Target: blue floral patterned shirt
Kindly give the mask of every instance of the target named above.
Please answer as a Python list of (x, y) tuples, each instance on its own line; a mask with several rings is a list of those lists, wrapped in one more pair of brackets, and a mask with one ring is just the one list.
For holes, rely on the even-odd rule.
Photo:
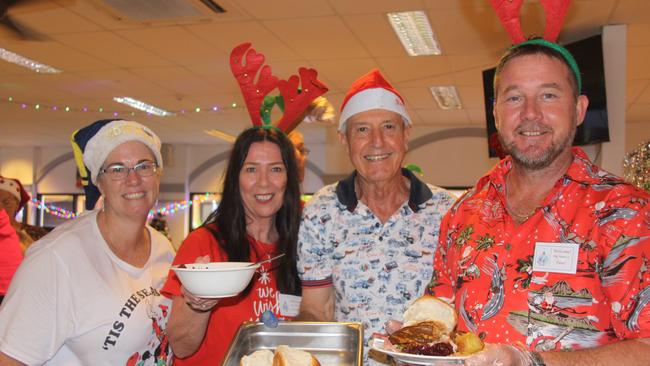
[(298, 270), (304, 287), (335, 286), (335, 317), (337, 321), (354, 321), (363, 322), (365, 341), (375, 332), (384, 332), (384, 323), (390, 319), (401, 320), (403, 313), (410, 302), (423, 294), (432, 276), (433, 257), (437, 246), (441, 219), (454, 201), (453, 195), (442, 189), (422, 182), (404, 168), (401, 173), (410, 180), (410, 198), (383, 224), (366, 205), (357, 200), (354, 188), (356, 172), (346, 179), (320, 189), (304, 208), (298, 243)]

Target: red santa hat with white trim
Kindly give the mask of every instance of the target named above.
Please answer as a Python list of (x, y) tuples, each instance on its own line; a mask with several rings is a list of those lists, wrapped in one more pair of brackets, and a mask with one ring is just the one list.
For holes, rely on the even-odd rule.
[(411, 124), (411, 120), (406, 111), (403, 98), (388, 82), (383, 76), (378, 69), (373, 69), (368, 73), (359, 78), (352, 84), (345, 97), (342, 104), (339, 122), (339, 132), (345, 132), (347, 120), (355, 114), (375, 109), (382, 109), (392, 111), (401, 115), (406, 125)]
[(19, 205), (18, 210), (20, 210), (31, 198), (22, 185), (19, 180), (0, 176), (0, 190), (8, 192), (12, 194), (19, 201)]

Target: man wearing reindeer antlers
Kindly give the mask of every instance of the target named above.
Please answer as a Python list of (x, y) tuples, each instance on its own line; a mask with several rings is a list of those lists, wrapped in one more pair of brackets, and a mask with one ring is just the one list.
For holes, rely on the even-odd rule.
[(432, 272), (433, 255), (437, 243), (440, 220), (453, 201), (452, 196), (442, 189), (423, 183), (410, 172), (402, 167), (410, 132), (411, 122), (401, 97), (376, 69), (353, 83), (343, 102), (339, 125), (339, 138), (356, 170), (350, 177), (320, 190), (304, 208), (298, 246), (299, 253), (298, 268), (303, 284), (303, 295), (300, 318), (314, 320), (363, 321), (366, 340), (374, 332), (382, 331), (385, 322), (392, 318), (399, 318), (411, 301), (422, 295)]
[[(577, 126), (583, 121), (588, 105), (587, 97), (581, 94), (580, 71), (572, 55), (555, 41), (562, 20), (551, 18), (544, 39), (524, 39), (516, 20), (521, 1), (496, 1), (492, 2), (515, 43), (501, 59), (497, 67), (494, 82), (494, 114), (501, 143), (510, 155), (500, 162), (454, 205), (443, 221), (439, 248), (435, 258), (432, 293), (451, 300), (459, 314), (459, 330), (476, 332), (488, 343), (488, 349), (465, 361), (465, 365), (650, 365), (650, 249), (650, 196), (592, 164), (582, 150), (571, 146)], [(568, 2), (542, 1), (547, 14), (565, 14)]]

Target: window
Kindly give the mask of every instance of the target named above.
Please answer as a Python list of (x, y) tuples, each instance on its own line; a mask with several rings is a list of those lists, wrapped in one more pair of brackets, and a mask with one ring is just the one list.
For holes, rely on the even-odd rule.
[(53, 228), (69, 220), (69, 218), (61, 217), (51, 210), (53, 207), (62, 209), (65, 212), (70, 212), (76, 214), (82, 213), (85, 200), (85, 196), (81, 194), (38, 194), (37, 197), (38, 201), (47, 206), (50, 210), (49, 212), (41, 207), (38, 207), (37, 212), (37, 225), (42, 227)]
[(190, 225), (190, 231), (195, 229), (202, 225), (207, 218), (218, 206), (221, 199), (221, 194), (213, 192), (206, 192), (202, 193), (190, 193), (190, 199), (193, 203), (190, 209), (189, 219)]

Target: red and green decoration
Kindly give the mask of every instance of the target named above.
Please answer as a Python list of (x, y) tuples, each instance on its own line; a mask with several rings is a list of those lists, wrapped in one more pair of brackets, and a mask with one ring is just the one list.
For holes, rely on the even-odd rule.
[(423, 171), (420, 166), (410, 163), (411, 164), (407, 164), (403, 167), (406, 169), (417, 175), (422, 176), (424, 175)]
[[(265, 128), (276, 128), (287, 134), (297, 126), (303, 120), (302, 116), (314, 100), (329, 91), (327, 86), (317, 79), (317, 73), (315, 69), (301, 67), (298, 71), (299, 75), (292, 75), (286, 80), (280, 79), (273, 74), (270, 66), (265, 64), (265, 58), (263, 54), (257, 52), (251, 47), (251, 43), (244, 43), (235, 47), (231, 53), (230, 60), (231, 70), (241, 89), (253, 126)], [(270, 121), (271, 111), (276, 104), (282, 112), (282, 117), (276, 121)], [(279, 91), (279, 95), (270, 95), (275, 88)]]

